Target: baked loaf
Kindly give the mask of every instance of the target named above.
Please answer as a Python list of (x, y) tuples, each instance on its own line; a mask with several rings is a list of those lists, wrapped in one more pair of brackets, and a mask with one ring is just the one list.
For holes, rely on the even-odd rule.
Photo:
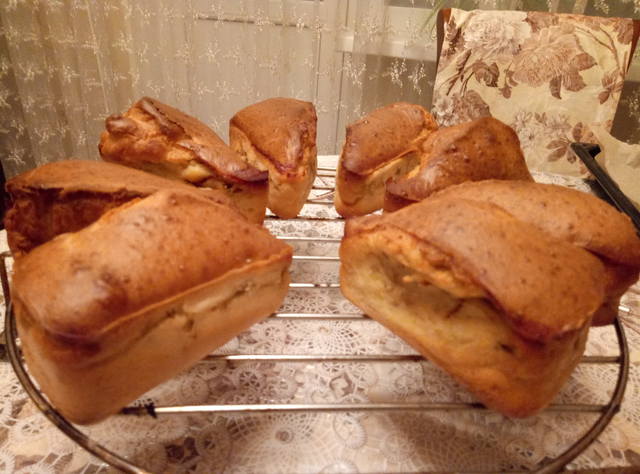
[(271, 98), (244, 108), (234, 115), (230, 121), (230, 146), (250, 164), (269, 173), (269, 188), (268, 207), (278, 216), (284, 218), (296, 217), (305, 203), (316, 175), (317, 161), (316, 135), (317, 121), (316, 111), (312, 103), (290, 98)]
[(437, 127), (435, 120), (425, 109), (418, 105), (400, 102), (377, 109), (347, 127), (345, 143), (340, 156), (337, 171), (335, 197), (334, 201), (337, 212), (345, 217), (365, 215), (383, 207), (385, 182), (391, 177), (404, 174), (417, 165), (419, 161), (419, 146)]
[(420, 201), (435, 192), (452, 185), (468, 181), (495, 179), (533, 181), (521, 150), (519, 140), (513, 129), (496, 119), (489, 117), (484, 117), (473, 121), (440, 129), (428, 137), (422, 144), (419, 164), (405, 175), (393, 178), (387, 183), (384, 206), (384, 211), (393, 211), (412, 203)]
[(133, 199), (145, 197), (163, 189), (174, 189), (200, 196), (233, 207), (232, 201), (222, 192), (210, 189), (200, 189), (179, 181), (167, 179), (120, 165), (96, 161), (80, 160), (66, 160), (47, 164), (26, 172), (9, 180), (6, 185), (12, 204), (5, 217), (8, 243), (14, 258), (19, 257), (30, 250), (64, 232), (75, 232), (97, 220), (104, 213)]
[(157, 192), (144, 199), (132, 201), (105, 214), (94, 223), (75, 233), (67, 233), (36, 248), (15, 263), (12, 285), (13, 303), (23, 350), (29, 369), (54, 406), (71, 421), (78, 423), (96, 422), (114, 413), (150, 388), (180, 372), (240, 332), (278, 308), (288, 289), (291, 248), (229, 208), (190, 194), (172, 190)]
[(640, 271), (640, 239), (630, 219), (602, 200), (592, 195), (562, 186), (529, 182), (489, 180), (480, 182), (470, 182), (447, 188), (433, 197), (454, 197), (495, 204), (520, 220), (533, 225), (551, 236), (564, 240), (589, 251), (601, 260), (605, 268), (605, 300), (602, 306), (594, 316), (592, 325), (611, 324), (617, 315), (620, 297), (637, 281)]
[(578, 362), (583, 352), (591, 317), (604, 301), (604, 268), (599, 259), (586, 250), (551, 236), (532, 225), (517, 219), (495, 204), (450, 196), (431, 198), (393, 213), (348, 220), (341, 248), (341, 289), (345, 296), (369, 315), (402, 337), (423, 355), (442, 367), (465, 385), (487, 406), (509, 416), (520, 417), (532, 415), (550, 403)]
[(245, 162), (208, 127), (197, 119), (154, 99), (144, 97), (133, 105), (124, 115), (112, 115), (106, 119), (106, 129), (101, 136), (99, 150), (103, 159), (157, 174), (164, 177), (185, 181), (194, 185), (223, 190), (234, 202), (242, 214), (251, 221), (261, 223), (265, 215), (268, 187), (267, 172), (259, 170)]

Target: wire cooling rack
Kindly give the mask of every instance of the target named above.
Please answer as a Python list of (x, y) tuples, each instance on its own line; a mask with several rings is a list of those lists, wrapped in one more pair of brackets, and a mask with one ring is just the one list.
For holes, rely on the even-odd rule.
[[(198, 414), (247, 415), (266, 413), (415, 412), (438, 412), (485, 411), (485, 407), (478, 403), (452, 402), (399, 402), (373, 403), (250, 404), (157, 405), (151, 403), (125, 407), (119, 416), (150, 417), (181, 416)], [(624, 329), (616, 319), (614, 326), (620, 353), (612, 356), (582, 356), (581, 365), (614, 365), (617, 370), (617, 378), (608, 402), (600, 404), (565, 403), (552, 404), (544, 411), (552, 413), (567, 413), (600, 414), (585, 433), (558, 456), (552, 459), (546, 459), (532, 470), (515, 472), (529, 472), (550, 473), (559, 471), (583, 451), (604, 429), (619, 410), (627, 382), (629, 367), (629, 355)], [(58, 428), (71, 439), (99, 458), (116, 468), (129, 473), (144, 473), (149, 472), (109, 449), (66, 420), (47, 400), (29, 374), (24, 364), (10, 300), (7, 266), (10, 254), (5, 252), (0, 260), (0, 275), (6, 303), (5, 332), (8, 357), (20, 382), (29, 396), (41, 412)], [(327, 354), (323, 355), (309, 354), (281, 355), (257, 354), (211, 354), (202, 363), (224, 360), (280, 363), (301, 362), (312, 364), (333, 362), (344, 363), (408, 362), (423, 363), (422, 357), (412, 354), (401, 355), (375, 354)], [(316, 181), (307, 204), (313, 206), (332, 206), (333, 182), (336, 169), (319, 167)], [(271, 318), (302, 321), (315, 320), (360, 320), (374, 322), (361, 313), (323, 313), (277, 312)], [(328, 243), (339, 244), (340, 236), (330, 237), (295, 236), (274, 232), (278, 238), (290, 242)], [(338, 293), (339, 282), (315, 282), (295, 281), (290, 284), (291, 289), (303, 289), (311, 291), (332, 288)], [(331, 265), (340, 265), (338, 256), (325, 256), (298, 254), (293, 257), (293, 266), (309, 262), (325, 262)], [(324, 213), (325, 217), (303, 213), (296, 221), (339, 221), (338, 217)], [(267, 216), (267, 224), (285, 222), (274, 216)]]

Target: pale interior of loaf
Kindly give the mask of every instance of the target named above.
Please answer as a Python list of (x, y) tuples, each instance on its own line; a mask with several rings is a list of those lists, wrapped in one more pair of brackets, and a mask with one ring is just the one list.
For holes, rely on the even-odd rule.
[[(27, 364), (30, 371), (54, 406), (72, 422), (85, 424), (97, 422), (114, 413), (156, 385), (174, 376), (278, 308), (286, 294), (289, 282), (288, 261), (281, 259), (249, 273), (233, 272), (211, 284), (203, 286), (152, 311), (163, 311), (163, 316), (138, 339), (105, 359), (100, 357), (100, 342), (82, 347), (59, 340), (36, 325), (17, 300), (15, 307), (19, 331)], [(97, 352), (97, 356), (92, 358), (92, 352)], [(158, 320), (152, 315), (149, 320)]]
[(245, 184), (224, 182), (218, 179), (214, 176), (196, 184), (199, 186), (215, 189), (223, 190), (231, 199), (242, 213), (249, 221), (261, 224), (264, 220), (268, 196), (268, 187), (261, 184)]
[[(134, 155), (138, 155), (142, 152), (154, 142), (160, 141), (167, 151), (162, 161), (151, 161), (148, 157), (147, 159), (120, 157), (116, 161), (171, 179), (182, 179), (194, 183), (201, 181), (212, 175), (212, 171), (205, 166), (193, 160), (193, 153), (188, 149), (174, 145), (171, 139), (157, 130), (158, 126), (155, 121), (149, 120), (146, 113), (137, 107), (133, 107), (128, 113), (131, 119), (135, 121), (136, 127), (144, 131), (144, 136), (153, 137), (153, 141), (148, 143), (140, 142), (135, 145)], [(158, 146), (154, 143), (154, 147), (150, 154), (157, 153)]]
[(166, 178), (183, 180), (196, 185), (213, 178), (220, 182), (219, 188), (225, 185), (231, 186), (235, 184), (225, 180), (204, 164), (195, 159), (193, 151), (175, 143), (173, 139), (160, 132), (155, 121), (149, 120), (146, 113), (137, 106), (128, 111), (129, 119), (134, 120), (137, 128), (141, 130), (141, 136), (152, 138), (124, 146), (118, 146), (119, 139), (104, 132), (103, 139), (110, 143), (109, 149), (114, 149), (113, 153), (106, 153), (103, 158), (140, 169)]
[[(147, 162), (139, 161), (125, 163), (138, 169), (170, 179), (184, 180), (194, 185), (224, 191), (233, 201), (241, 213), (251, 222), (263, 223), (267, 201), (267, 187), (260, 184), (248, 184), (235, 183), (219, 178), (211, 169), (191, 158), (189, 154), (189, 160), (186, 165), (169, 159), (164, 162)], [(170, 154), (183, 152), (172, 148)], [(190, 153), (186, 149), (183, 153)]]
[[(399, 231), (386, 233), (382, 232), (355, 235), (343, 241), (341, 249), (341, 288), (344, 295), (370, 316), (404, 339), (424, 356), (443, 368), (467, 387), (487, 406), (509, 416), (520, 417), (532, 415), (550, 403), (579, 361), (585, 346), (588, 326), (546, 344), (531, 342), (514, 333), (494, 306), (482, 297), (456, 297), (450, 292), (473, 295), (466, 283), (460, 284), (446, 269), (425, 265), (421, 243), (412, 237)], [(449, 287), (450, 291), (443, 290), (441, 286)], [(431, 284), (434, 280), (442, 286)]]
[[(383, 208), (385, 212), (392, 212), (400, 209), (414, 202), (413, 200), (389, 192), (389, 188), (385, 184), (385, 190), (383, 202)], [(414, 167), (413, 165), (405, 175), (396, 174), (393, 179), (400, 177), (410, 179), (415, 177), (419, 172), (421, 167), (419, 159)]]
[[(338, 213), (346, 217), (365, 215), (382, 208), (384, 203), (385, 187), (387, 180), (403, 175), (419, 165), (419, 153), (411, 151), (386, 163), (369, 174), (361, 176), (351, 173), (339, 165), (337, 173), (335, 196), (335, 206)], [(349, 179), (344, 178), (349, 173)]]
[(115, 146), (115, 151), (103, 154), (104, 159), (129, 166), (170, 179), (181, 180), (200, 186), (223, 190), (233, 199), (239, 211), (251, 222), (263, 223), (267, 200), (267, 188), (266, 183), (242, 183), (223, 178), (207, 166), (194, 158), (194, 154), (191, 150), (175, 144), (170, 138), (157, 131), (157, 124), (153, 121), (149, 121), (145, 113), (135, 106), (129, 113), (131, 119), (135, 120), (136, 126), (144, 131), (142, 135), (154, 138), (148, 141), (142, 140), (132, 144), (121, 146), (117, 145), (119, 138), (111, 136), (105, 131), (102, 138), (106, 137), (111, 149)]
[(303, 157), (296, 170), (291, 172), (281, 172), (274, 163), (259, 151), (243, 131), (232, 125), (230, 129), (230, 146), (252, 166), (262, 171), (268, 171), (269, 177), (268, 206), (275, 214), (283, 218), (291, 218), (296, 217), (302, 208), (309, 194), (316, 175), (317, 161), (317, 152), (315, 146), (303, 146)]

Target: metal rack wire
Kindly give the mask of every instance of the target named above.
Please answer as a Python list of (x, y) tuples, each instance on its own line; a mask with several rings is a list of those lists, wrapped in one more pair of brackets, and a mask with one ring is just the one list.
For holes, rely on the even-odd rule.
[[(419, 403), (392, 402), (386, 403), (296, 404), (220, 404), (159, 406), (152, 404), (124, 407), (120, 416), (144, 416), (159, 417), (201, 413), (218, 414), (296, 413), (341, 412), (435, 412), (481, 411), (487, 409), (479, 403), (450, 402), (442, 403), (423, 402)], [(70, 438), (93, 454), (116, 468), (128, 473), (143, 473), (147, 472), (89, 437), (59, 414), (39, 390), (25, 368), (21, 354), (14, 316), (11, 307), (6, 262), (10, 256), (8, 252), (1, 255), (0, 264), (0, 276), (7, 306), (5, 321), (5, 333), (8, 357), (22, 386), (38, 408), (51, 422)], [(629, 354), (624, 330), (621, 324), (616, 320), (615, 329), (620, 355), (610, 356), (584, 356), (580, 364), (612, 364), (618, 366), (618, 377), (609, 402), (602, 404), (585, 404), (573, 403), (553, 404), (545, 410), (552, 413), (595, 413), (600, 415), (583, 436), (577, 440), (556, 458), (548, 460), (531, 472), (548, 473), (557, 472), (578, 455), (600, 434), (619, 410), (627, 382), (629, 367)], [(227, 355), (210, 355), (204, 359), (204, 363), (223, 360), (283, 363), (290, 362), (320, 363), (327, 362), (360, 363), (389, 362), (424, 362), (421, 356), (410, 354), (405, 355), (359, 354), (320, 355), (298, 354), (294, 355), (242, 354)], [(369, 320), (367, 316), (360, 313), (307, 313), (277, 312), (271, 318), (286, 320)], [(322, 179), (335, 177), (335, 171), (330, 168), (319, 168), (319, 181), (313, 189), (322, 193), (307, 200), (310, 205), (333, 205), (328, 197), (333, 188)], [(333, 256), (294, 255), (294, 266), (300, 262), (325, 262), (335, 265), (339, 265), (339, 257)], [(340, 287), (337, 282), (324, 283), (314, 282), (292, 282), (290, 288), (315, 290)], [(341, 240), (333, 237), (313, 237), (278, 235), (281, 239), (289, 241), (337, 243)], [(299, 217), (298, 220), (336, 220), (336, 217)], [(277, 220), (274, 215), (267, 218)]]

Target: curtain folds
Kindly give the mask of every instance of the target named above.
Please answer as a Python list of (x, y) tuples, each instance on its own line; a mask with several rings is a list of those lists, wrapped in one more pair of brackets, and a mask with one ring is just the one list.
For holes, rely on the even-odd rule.
[[(639, 16), (640, 0), (605, 2), (597, 0), (419, 0), (245, 0), (230, 2), (222, 0), (114, 0), (107, 3), (87, 0), (10, 0), (0, 3), (0, 155), (8, 177), (46, 162), (72, 157), (97, 159), (97, 143), (106, 116), (126, 110), (134, 100), (144, 95), (153, 96), (200, 118), (226, 139), (228, 119), (241, 107), (271, 96), (291, 96), (315, 102), (319, 115), (318, 146), (320, 153), (335, 153), (340, 149), (346, 124), (376, 107), (392, 101), (404, 100), (430, 106), (435, 70), (435, 36), (433, 6), (452, 6), (463, 8), (546, 10), (565, 11), (603, 16)], [(640, 142), (640, 129), (632, 125), (640, 120), (640, 67), (636, 54), (614, 126), (614, 134), (622, 139)]]

